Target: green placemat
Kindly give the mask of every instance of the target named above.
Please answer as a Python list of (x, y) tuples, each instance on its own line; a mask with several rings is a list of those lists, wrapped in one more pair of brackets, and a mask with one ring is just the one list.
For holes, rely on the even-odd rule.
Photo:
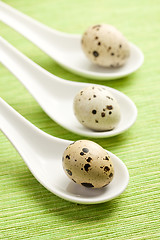
[[(82, 33), (89, 25), (99, 23), (109, 23), (116, 26), (131, 41), (141, 48), (145, 56), (144, 65), (135, 73), (130, 76), (120, 80), (110, 81), (99, 81), (99, 83), (118, 89), (128, 95), (135, 103), (138, 109), (138, 115), (137, 122), (126, 132), (118, 136), (107, 139), (91, 139), (115, 154), (125, 162), (130, 174), (130, 182), (125, 192), (117, 198), (107, 203), (96, 205), (77, 205), (61, 199), (48, 191), (36, 181), (19, 155), (4, 135), (0, 132), (0, 239), (90, 239), (114, 239), (118, 240), (143, 239), (160, 239), (160, 228), (159, 215), (160, 205), (159, 201), (160, 195), (159, 173), (160, 151), (160, 60), (160, 2), (156, 0), (136, 0), (132, 1), (122, 0), (84, 0), (78, 1), (66, 0), (6, 0), (5, 2), (45, 24), (58, 30), (70, 33)], [(64, 129), (51, 120), (42, 110), (33, 98), (12, 74), (0, 64), (0, 96), (21, 114), (38, 127), (49, 134), (66, 139), (75, 140), (83, 138)], [(69, 80), (98, 83), (93, 81), (73, 75), (60, 67), (50, 58), (30, 42), (4, 24), (0, 22), (0, 34), (14, 46), (44, 68), (58, 76)]]

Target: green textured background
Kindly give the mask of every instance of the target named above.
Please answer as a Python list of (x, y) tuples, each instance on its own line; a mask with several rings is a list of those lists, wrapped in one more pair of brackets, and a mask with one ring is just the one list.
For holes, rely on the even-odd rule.
[[(160, 206), (160, 178), (159, 174), (160, 152), (160, 0), (136, 0), (132, 1), (122, 0), (44, 0), (6, 0), (5, 2), (45, 24), (58, 30), (70, 33), (82, 33), (90, 24), (109, 23), (116, 26), (131, 41), (141, 48), (145, 57), (145, 61), (142, 67), (135, 73), (130, 76), (120, 80), (110, 81), (99, 81), (99, 83), (118, 89), (128, 95), (135, 103), (138, 109), (138, 118), (133, 127), (121, 135), (107, 139), (91, 139), (115, 154), (125, 162), (130, 174), (130, 181), (127, 189), (121, 196), (107, 203), (96, 205), (77, 205), (61, 199), (51, 193), (38, 183), (27, 168), (22, 159), (4, 135), (0, 132), (0, 239), (118, 239), (126, 240), (135, 239), (160, 239), (160, 224), (159, 220)], [(65, 139), (76, 140), (83, 138), (60, 127), (47, 116), (33, 98), (12, 74), (0, 64), (0, 96), (21, 114), (38, 127), (49, 134)], [(4, 24), (0, 22), (0, 34), (14, 46), (34, 61), (49, 71), (60, 77), (74, 81), (92, 82), (97, 84), (97, 81), (93, 81), (73, 75), (60, 67), (54, 61), (26, 39)]]

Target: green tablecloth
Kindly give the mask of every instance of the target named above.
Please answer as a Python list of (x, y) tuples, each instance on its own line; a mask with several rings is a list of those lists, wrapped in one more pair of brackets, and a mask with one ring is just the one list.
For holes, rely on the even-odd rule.
[[(130, 76), (120, 80), (110, 81), (99, 81), (99, 83), (118, 89), (128, 95), (135, 103), (138, 109), (138, 117), (136, 123), (126, 132), (118, 136), (106, 139), (91, 139), (115, 154), (125, 162), (130, 174), (130, 181), (127, 189), (121, 196), (107, 203), (96, 205), (77, 205), (61, 199), (48, 191), (34, 178), (17, 152), (4, 135), (0, 132), (0, 239), (90, 239), (114, 239), (118, 240), (143, 239), (160, 239), (159, 205), (160, 191), (159, 177), (160, 149), (160, 51), (160, 0), (136, 0), (132, 1), (122, 0), (84, 0), (78, 1), (66, 0), (5, 0), (5, 2), (45, 24), (58, 30), (70, 33), (82, 33), (89, 25), (99, 23), (109, 23), (116, 26), (131, 41), (141, 48), (145, 57), (145, 61), (142, 67), (135, 73)], [(52, 135), (62, 138), (78, 141), (81, 137), (66, 130), (59, 126), (47, 116), (33, 98), (20, 83), (4, 66), (0, 65), (0, 96), (20, 113), (39, 128)], [(14, 46), (44, 68), (60, 77), (74, 81), (97, 82), (82, 78), (66, 71), (59, 66), (48, 56), (26, 39), (4, 24), (0, 22), (0, 34)]]

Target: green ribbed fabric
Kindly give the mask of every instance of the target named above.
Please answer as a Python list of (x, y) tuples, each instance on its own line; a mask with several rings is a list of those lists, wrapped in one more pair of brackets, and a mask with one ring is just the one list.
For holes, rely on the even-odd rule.
[[(70, 33), (82, 33), (90, 24), (107, 23), (115, 26), (132, 42), (139, 46), (143, 51), (145, 58), (143, 66), (135, 73), (123, 79), (112, 81), (99, 81), (98, 83), (118, 89), (130, 97), (135, 103), (138, 109), (138, 117), (136, 123), (126, 132), (118, 136), (106, 139), (91, 139), (115, 154), (122, 159), (128, 168), (130, 176), (130, 181), (127, 189), (121, 196), (109, 202), (97, 205), (79, 205), (68, 202), (59, 198), (47, 190), (34, 178), (21, 158), (14, 148), (4, 135), (0, 132), (0, 239), (5, 240), (11, 239), (15, 240), (28, 239), (37, 240), (66, 239), (104, 239), (129, 240), (160, 239), (160, 223), (159, 219), (160, 207), (160, 176), (159, 172), (160, 154), (160, 50), (160, 0), (136, 0), (132, 1), (122, 0), (67, 0), (5, 0), (5, 2), (45, 24), (58, 30)], [(77, 140), (81, 137), (66, 130), (59, 126), (47, 116), (33, 98), (21, 84), (4, 66), (0, 65), (0, 96), (21, 114), (42, 130), (54, 136), (71, 140)], [(4, 24), (0, 22), (0, 34), (15, 47), (41, 66), (57, 76), (74, 81), (90, 82), (97, 83), (97, 81), (92, 81), (72, 74), (63, 69), (48, 56), (26, 39)]]

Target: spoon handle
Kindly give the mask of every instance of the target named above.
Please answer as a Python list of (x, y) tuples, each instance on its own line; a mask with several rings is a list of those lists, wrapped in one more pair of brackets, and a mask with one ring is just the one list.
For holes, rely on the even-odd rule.
[[(24, 153), (27, 157), (27, 155), (30, 151), (31, 148), (38, 149), (42, 149), (44, 145), (44, 140), (46, 136), (50, 136), (46, 134), (36, 127), (15, 110), (1, 98), (0, 99), (0, 128), (2, 131), (14, 146), (21, 155), (23, 155), (24, 160), (25, 159), (27, 158), (24, 158)], [(55, 140), (57, 138), (51, 137)]]
[(22, 13), (11, 7), (5, 3), (1, 1), (0, 2), (0, 20), (14, 29), (32, 42), (49, 55), (50, 55), (51, 49), (56, 51), (56, 47), (54, 47), (59, 41), (59, 35), (61, 35), (61, 33), (46, 26), (41, 23)]
[(64, 149), (71, 143), (70, 141), (54, 137), (49, 135), (36, 127), (15, 110), (0, 97), (0, 129), (6, 136), (17, 150), (25, 161), (27, 163), (28, 159), (30, 159), (28, 154), (32, 152), (32, 158), (33, 156), (36, 160), (36, 152), (38, 152), (43, 156), (44, 154), (44, 158), (49, 153), (51, 149), (60, 149), (60, 148)]
[(33, 131), (32, 124), (25, 119), (17, 112), (10, 106), (1, 98), (0, 99), (0, 128), (2, 131), (10, 141), (13, 144), (20, 154), (26, 153), (26, 155), (29, 148), (29, 144), (28, 143), (30, 142), (31, 136), (36, 136), (35, 131), (33, 135)]
[(56, 87), (58, 87), (58, 89), (61, 83), (61, 79), (50, 73), (35, 63), (20, 52), (5, 40), (1, 37), (0, 38), (0, 61), (8, 70), (14, 74), (27, 89), (32, 95), (39, 103), (41, 105), (43, 105), (43, 101), (39, 102), (41, 98), (39, 97), (40, 95), (45, 98), (46, 94), (45, 95), (45, 90), (47, 87), (47, 92), (53, 94), (57, 91)]

